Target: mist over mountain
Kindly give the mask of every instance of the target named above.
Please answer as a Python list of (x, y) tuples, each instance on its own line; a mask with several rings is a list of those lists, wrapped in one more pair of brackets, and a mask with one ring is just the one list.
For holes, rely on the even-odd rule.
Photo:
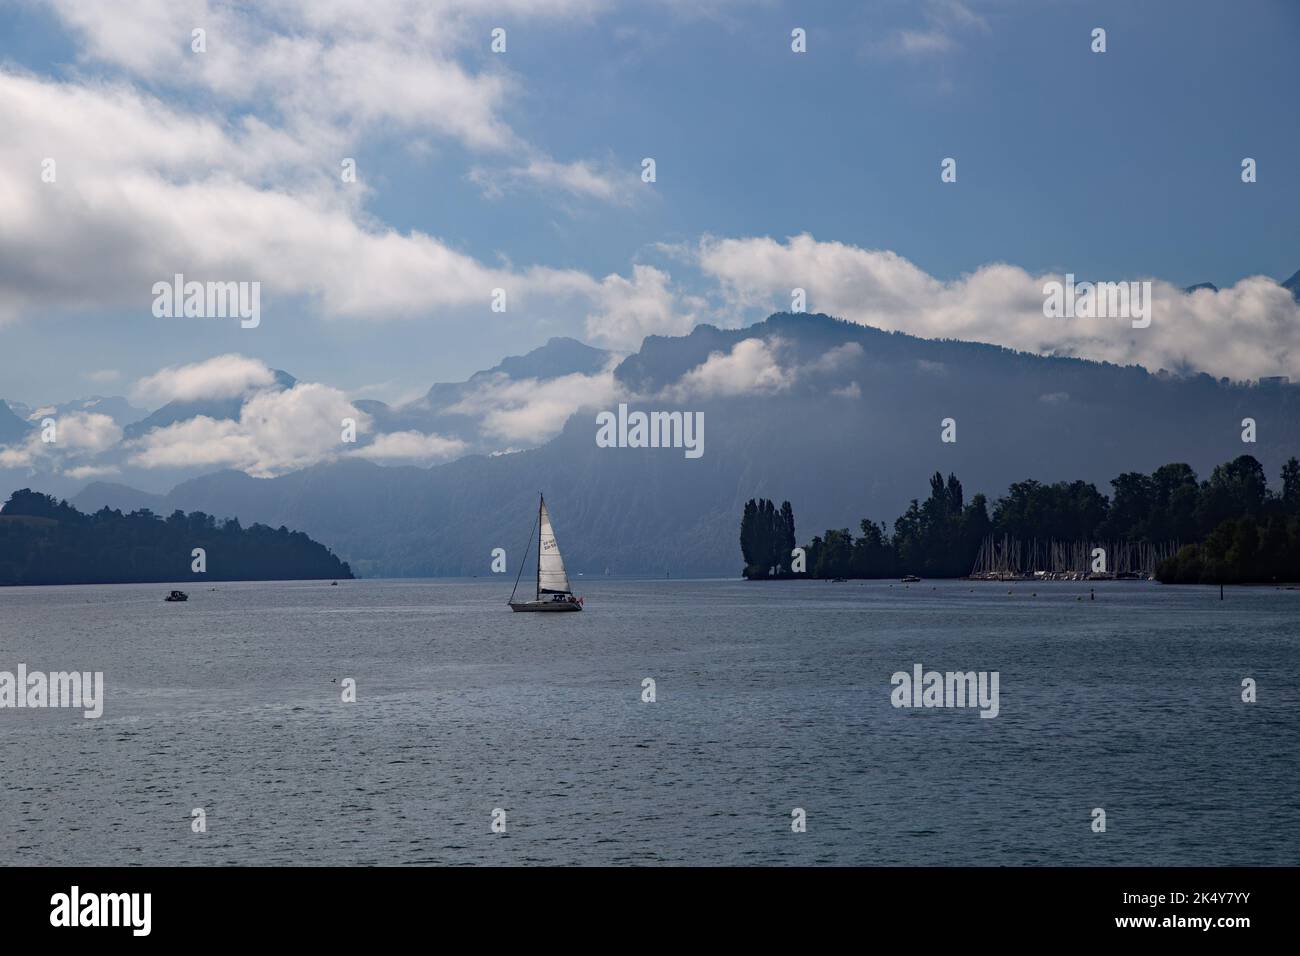
[[(174, 400), (124, 428), (124, 437), (129, 440), (140, 437), (155, 428), (162, 428), (197, 417), (202, 416), (216, 420), (234, 420), (239, 418), (245, 399), (242, 395), (228, 397), (191, 400)], [(290, 374), (281, 370), (272, 370), (274, 379), (272, 389), (280, 391), (292, 389), (298, 381)]]
[[(1300, 271), (1298, 271), (1285, 280), (1277, 283), (1289, 291), (1296, 302), (1300, 303)], [(1184, 292), (1191, 293), (1200, 290), (1206, 290), (1217, 293), (1221, 289), (1213, 283), (1207, 281), (1191, 285), (1184, 288)]]
[(476, 372), (463, 382), (434, 384), (425, 395), (413, 401), (393, 406), (374, 400), (361, 400), (353, 403), (373, 419), (375, 432), (382, 433), (413, 431), (424, 434), (434, 434), (464, 442), (468, 452), (486, 453), (498, 450), (500, 443), (484, 433), (480, 416), (476, 412), (476, 396), (511, 382), (549, 382), (569, 376), (594, 376), (609, 364), (613, 353), (590, 346), (571, 338), (555, 337), (542, 346), (523, 355), (507, 357), (493, 368)]
[[(633, 409), (704, 413), (704, 455), (689, 459), (682, 448), (598, 448), (594, 413), (572, 415), (557, 438), (535, 449), (497, 456), (474, 455), (431, 468), (383, 467), (361, 460), (335, 461), (266, 480), (227, 470), (183, 482), (152, 507), (163, 514), (176, 508), (298, 528), (327, 544), (363, 576), (487, 574), (492, 548), (506, 547), (512, 575), (535, 515), (537, 492), (544, 491), (572, 574), (731, 575), (739, 572), (738, 526), (743, 502), (757, 495), (792, 501), (800, 541), (828, 527), (855, 527), (861, 517), (892, 522), (912, 497), (924, 497), (932, 472), (956, 472), (967, 492), (999, 496), (1013, 480), (1086, 479), (1107, 493), (1113, 476), (1184, 460), (1203, 477), (1213, 465), (1249, 451), (1274, 477), (1286, 457), (1300, 450), (1300, 387), (1227, 382), (1204, 375), (1182, 377), (1072, 358), (1044, 357), (971, 342), (921, 339), (816, 315), (777, 314), (754, 326), (729, 331), (705, 325), (682, 337), (652, 336), (613, 373)], [(79, 508), (127, 507), (128, 490), (94, 483), (73, 500)], [(1258, 424), (1258, 442), (1243, 444), (1241, 421), (1249, 416)], [(941, 442), (941, 422), (955, 419), (957, 442)]]
[[(140, 485), (159, 493), (183, 480), (211, 468), (200, 463), (183, 463), (170, 467), (140, 468), (130, 462), (135, 449), (131, 443), (154, 431), (202, 418), (220, 422), (239, 419), (246, 395), (169, 401), (153, 411), (137, 406), (122, 396), (95, 396), (49, 405), (33, 405), (12, 401), (9, 418), (0, 410), (0, 482), (5, 486), (37, 485), (58, 497), (70, 496), (83, 486), (88, 476), (113, 475), (132, 485)], [(293, 388), (298, 382), (286, 372), (272, 370), (267, 391), (282, 391)], [(55, 420), (57, 440), (47, 446), (41, 441), (40, 424), (46, 417)]]
[(48, 406), (34, 407), (18, 401), (10, 401), (9, 405), (12, 411), (31, 425), (35, 424), (35, 417), (57, 417), (78, 413), (106, 415), (119, 426), (125, 426), (140, 419), (149, 414), (148, 410), (134, 406), (125, 397), (93, 395), (88, 397)]
[(21, 417), (4, 401), (0, 399), (0, 444), (21, 441), (30, 429), (31, 425)]
[[(397, 405), (371, 400), (348, 401), (343, 393), (328, 386), (303, 383), (283, 370), (269, 369), (241, 356), (221, 356), (210, 361), (159, 373), (169, 387), (187, 392), (217, 387), (223, 394), (171, 399), (150, 413), (118, 397), (96, 397), (39, 408), (16, 402), (0, 411), (0, 486), (34, 485), (63, 498), (77, 493), (89, 478), (99, 477), (122, 489), (120, 500), (135, 505), (182, 482), (220, 468), (204, 457), (224, 439), (237, 445), (248, 428), (242, 417), (255, 401), (255, 419), (270, 423), (288, 414), (288, 431), (314, 430), (305, 458), (344, 454), (376, 458), (385, 464), (401, 464), (403, 456), (440, 460), (539, 444), (558, 431), (574, 404), (574, 396), (586, 393), (592, 381), (613, 382), (607, 371), (614, 354), (568, 338), (553, 338), (541, 347), (474, 374), (462, 382), (436, 383), (417, 400)], [(73, 427), (70, 453), (58, 454), (69, 442), (45, 447), (33, 438), (37, 410)], [(189, 448), (142, 465), (137, 457), (160, 444), (171, 434)], [(354, 415), (362, 421), (355, 446), (338, 445), (340, 419)], [(255, 379), (247, 386), (230, 386), (230, 371)], [(283, 444), (278, 434), (263, 434), (272, 452)], [(539, 401), (538, 385), (548, 390)]]
[(96, 481), (90, 483), (78, 494), (71, 498), (71, 503), (80, 510), (89, 513), (106, 506), (121, 511), (125, 514), (140, 510), (148, 510), (162, 515), (170, 496), (140, 490), (124, 484), (115, 482)]

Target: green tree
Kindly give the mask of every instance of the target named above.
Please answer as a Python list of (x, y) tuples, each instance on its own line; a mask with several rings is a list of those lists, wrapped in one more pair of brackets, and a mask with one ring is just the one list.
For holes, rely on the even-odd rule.
[(1281, 472), (1282, 488), (1281, 499), (1285, 512), (1292, 515), (1300, 515), (1300, 462), (1293, 455), (1284, 465)]
[(1242, 455), (1228, 463), (1216, 466), (1202, 491), (1198, 509), (1198, 518), (1204, 531), (1216, 529), (1225, 521), (1244, 516), (1258, 518), (1262, 513), (1267, 495), (1267, 482), (1262, 465), (1251, 455)]
[(759, 562), (757, 518), (758, 507), (755, 499), (750, 499), (744, 506), (740, 532), (740, 542), (747, 575), (750, 568), (758, 566)]
[(1146, 537), (1147, 525), (1155, 509), (1156, 495), (1151, 478), (1142, 473), (1127, 472), (1110, 481), (1114, 492), (1105, 520), (1099, 528), (1100, 536), (1105, 539), (1121, 539), (1140, 540)]
[(822, 578), (847, 577), (851, 572), (853, 552), (853, 540), (849, 530), (845, 529), (827, 530), (822, 545), (818, 551), (818, 562), (815, 568), (815, 576)]
[(796, 539), (795, 522), (791, 503), (787, 500), (782, 503), (779, 522), (781, 535), (779, 564), (783, 570), (788, 571), (791, 565), (792, 557), (792, 552), (796, 546)]

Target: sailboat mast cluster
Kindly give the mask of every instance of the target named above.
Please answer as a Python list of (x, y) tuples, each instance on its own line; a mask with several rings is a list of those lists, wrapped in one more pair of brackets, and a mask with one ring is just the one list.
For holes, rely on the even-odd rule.
[[(1179, 551), (1179, 541), (1155, 542), (1122, 540), (1102, 542), (1080, 540), (1072, 541), (1034, 539), (1026, 540), (989, 534), (983, 541), (970, 575), (974, 579), (1001, 580), (1028, 578), (1044, 578), (1056, 580), (1152, 579), (1159, 564)], [(1105, 571), (1094, 568), (1094, 555), (1099, 548), (1106, 557)]]

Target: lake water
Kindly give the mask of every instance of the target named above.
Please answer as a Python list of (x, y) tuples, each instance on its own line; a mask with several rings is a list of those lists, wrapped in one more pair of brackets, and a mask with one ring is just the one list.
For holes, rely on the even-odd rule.
[[(512, 582), (493, 580), (188, 585), (189, 603), (163, 604), (166, 585), (0, 589), (0, 669), (104, 671), (106, 707), (97, 721), (70, 710), (0, 710), (0, 860), (8, 863), (119, 864), (1294, 864), (1300, 863), (1300, 591), (1258, 588), (1166, 588), (1146, 583), (1075, 584), (869, 583), (595, 580), (578, 585), (588, 602), (582, 615), (511, 614), (504, 604)], [(894, 709), (889, 678), (919, 662), (927, 669), (1000, 672), (1000, 715), (983, 720), (976, 709)], [(1258, 703), (1242, 703), (1242, 678), (1258, 681)], [(207, 833), (191, 832), (191, 809), (205, 808)], [(341, 702), (342, 679), (356, 679), (357, 703)], [(791, 832), (794, 807), (807, 811), (807, 833)], [(1091, 832), (1093, 807), (1106, 810), (1106, 833)], [(506, 833), (491, 832), (493, 809), (506, 810)], [(656, 681), (656, 702), (641, 702), (645, 677)]]

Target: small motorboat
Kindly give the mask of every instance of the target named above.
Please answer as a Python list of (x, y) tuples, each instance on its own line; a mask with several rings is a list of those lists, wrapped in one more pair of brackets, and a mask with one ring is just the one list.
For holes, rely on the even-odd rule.
[(172, 590), (164, 600), (167, 602), (184, 602), (188, 600), (188, 595), (184, 592), (177, 590)]
[(901, 583), (918, 583), (922, 580), (917, 576), (909, 574), (901, 578)]

